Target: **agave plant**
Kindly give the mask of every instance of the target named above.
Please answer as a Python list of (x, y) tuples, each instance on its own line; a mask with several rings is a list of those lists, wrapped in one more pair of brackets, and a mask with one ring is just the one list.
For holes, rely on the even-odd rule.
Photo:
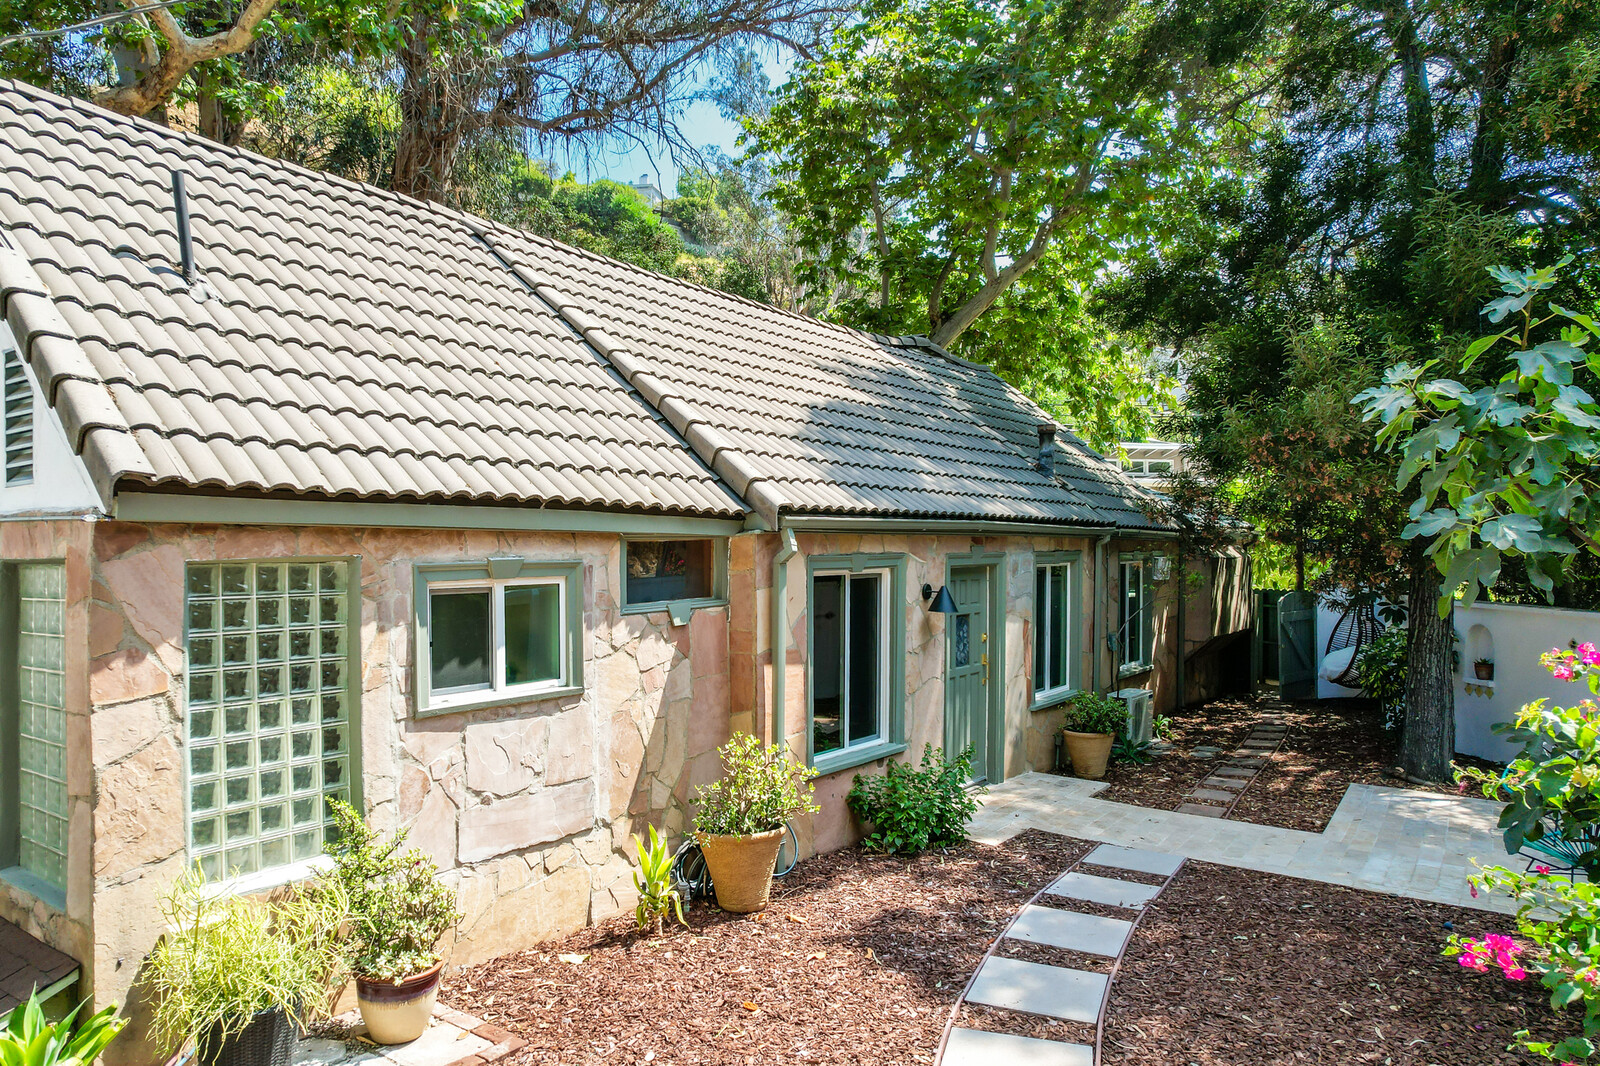
[(652, 824), (648, 828), (649, 842), (635, 835), (634, 840), (639, 858), (639, 868), (633, 876), (640, 897), (635, 911), (638, 928), (644, 930), (653, 923), (655, 934), (662, 931), (663, 919), (669, 914), (674, 914), (680, 923), (685, 925), (680, 894), (674, 885), (673, 874), (674, 856)]
[(126, 1023), (126, 1019), (116, 1017), (116, 1007), (113, 1003), (75, 1025), (76, 1019), (88, 1001), (84, 1001), (58, 1022), (48, 1022), (35, 992), (27, 1002), (13, 1009), (0, 1036), (0, 1066), (91, 1066)]

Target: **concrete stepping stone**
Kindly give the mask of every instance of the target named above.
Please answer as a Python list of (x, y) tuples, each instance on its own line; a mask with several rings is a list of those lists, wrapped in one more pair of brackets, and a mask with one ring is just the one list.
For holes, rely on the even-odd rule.
[(1133, 923), (1129, 921), (1061, 910), (1055, 908), (1030, 905), (1025, 907), (1006, 934), (1007, 938), (1047, 945), (1063, 949), (1114, 958), (1119, 954)]
[(1215, 776), (1242, 778), (1254, 777), (1256, 771), (1248, 768), (1228, 765), (1221, 765), (1211, 772)]
[(1091, 864), (1169, 877), (1175, 873), (1183, 861), (1182, 857), (1166, 853), (1107, 844), (1100, 844), (1082, 861)]
[(965, 998), (967, 1002), (1090, 1024), (1097, 1021), (1108, 979), (1107, 975), (1000, 957), (991, 957), (984, 962)]
[(1220, 818), (1226, 813), (1225, 808), (1195, 803), (1185, 803), (1181, 804), (1175, 808), (1175, 812), (1205, 817)]
[(941, 1061), (946, 1066), (1093, 1066), (1093, 1049), (1089, 1046), (957, 1027), (952, 1030)]
[(1202, 780), (1199, 787), (1233, 791), (1242, 791), (1249, 782), (1248, 778), (1244, 779), (1233, 777), (1219, 777), (1213, 776)]
[(1254, 755), (1241, 755), (1237, 754), (1222, 764), (1257, 769), (1264, 767), (1267, 761), (1265, 757)]
[(1074, 871), (1062, 875), (1046, 891), (1052, 895), (1110, 906), (1132, 909), (1141, 908), (1159, 893), (1160, 887), (1115, 879)]
[(1236, 796), (1233, 792), (1221, 789), (1197, 788), (1188, 795), (1187, 799), (1194, 800), (1213, 801), (1225, 803), (1231, 802)]

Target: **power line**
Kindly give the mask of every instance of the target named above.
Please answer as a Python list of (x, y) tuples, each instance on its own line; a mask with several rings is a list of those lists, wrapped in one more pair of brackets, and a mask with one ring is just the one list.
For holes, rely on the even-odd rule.
[(190, 2), (190, 0), (158, 0), (158, 1), (123, 10), (78, 23), (50, 30), (41, 30), (0, 37), (0, 47), (31, 40), (59, 36), (108, 24), (119, 21), (152, 11), (171, 7)]

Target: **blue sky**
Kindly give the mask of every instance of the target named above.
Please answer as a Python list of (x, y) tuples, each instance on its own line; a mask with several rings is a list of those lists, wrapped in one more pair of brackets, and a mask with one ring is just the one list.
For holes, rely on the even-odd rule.
[[(576, 148), (568, 152), (552, 151), (551, 160), (558, 174), (570, 168), (581, 180), (590, 181), (608, 177), (623, 183), (635, 181), (643, 174), (648, 175), (668, 196), (675, 195), (679, 167), (662, 143), (647, 147), (635, 145)], [(715, 146), (730, 155), (738, 155), (737, 139), (741, 131), (738, 125), (724, 118), (714, 104), (702, 102), (691, 107), (683, 117), (682, 126), (689, 143), (698, 146)], [(780, 53), (768, 53), (763, 58), (764, 69), (774, 88), (786, 80), (793, 65), (794, 54), (785, 50)]]

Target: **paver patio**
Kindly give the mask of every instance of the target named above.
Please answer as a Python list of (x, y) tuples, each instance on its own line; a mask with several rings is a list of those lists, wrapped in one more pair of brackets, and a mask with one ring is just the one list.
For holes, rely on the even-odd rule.
[(1028, 772), (991, 788), (971, 826), (973, 839), (995, 845), (1029, 828), (1090, 840), (1108, 841), (1234, 867), (1279, 874), (1454, 905), (1507, 912), (1514, 909), (1509, 899), (1471, 896), (1466, 878), (1474, 870), (1473, 859), (1489, 865), (1507, 861), (1496, 824), (1501, 805), (1484, 799), (1358, 784), (1350, 786), (1324, 833), (1318, 834), (1115, 803), (1095, 798), (1106, 783)]

